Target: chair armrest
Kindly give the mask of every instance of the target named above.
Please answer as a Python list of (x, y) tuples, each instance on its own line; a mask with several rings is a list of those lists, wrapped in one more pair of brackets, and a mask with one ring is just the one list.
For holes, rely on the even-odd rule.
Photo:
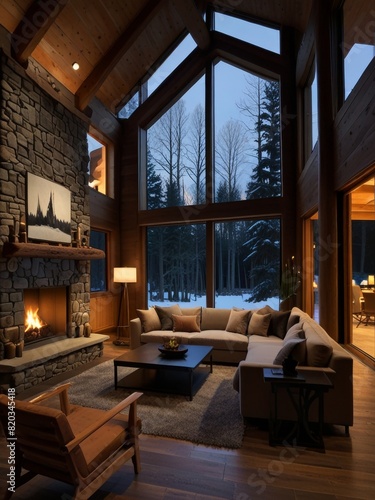
[(48, 391), (28, 401), (30, 403), (38, 403), (46, 399), (48, 399), (58, 394), (59, 395), (61, 412), (62, 410), (65, 415), (69, 415), (70, 411), (70, 407), (68, 397), (68, 390), (71, 386), (71, 383), (66, 383)]
[(129, 413), (129, 426), (131, 427), (136, 425), (136, 415), (135, 406), (137, 401), (144, 393), (135, 392), (119, 403), (113, 408), (109, 410), (102, 415), (98, 420), (76, 436), (73, 440), (66, 444), (65, 447), (69, 453), (75, 448), (83, 441), (110, 420), (123, 410), (129, 406), (131, 406)]

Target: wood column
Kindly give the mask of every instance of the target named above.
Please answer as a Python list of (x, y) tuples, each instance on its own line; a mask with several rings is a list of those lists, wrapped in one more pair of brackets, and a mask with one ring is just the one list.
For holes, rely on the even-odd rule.
[(318, 107), (318, 183), (319, 192), (318, 199), (319, 223), (319, 321), (322, 327), (327, 330), (330, 336), (337, 340), (338, 336), (338, 288), (337, 284), (338, 262), (337, 202), (334, 187), (334, 163), (335, 159), (334, 144), (334, 114), (333, 99), (334, 89), (332, 79), (332, 57), (331, 36), (332, 2), (325, 0), (315, 0), (313, 4), (316, 13), (315, 36)]

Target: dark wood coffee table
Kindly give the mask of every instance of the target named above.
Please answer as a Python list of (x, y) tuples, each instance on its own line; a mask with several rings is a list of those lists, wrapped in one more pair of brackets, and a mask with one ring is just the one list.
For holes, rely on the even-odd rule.
[[(114, 360), (114, 370), (115, 390), (119, 387), (130, 389), (138, 389), (187, 395), (192, 400), (193, 396), (201, 386), (208, 375), (208, 373), (212, 373), (212, 346), (207, 346), (187, 345), (188, 351), (183, 357), (173, 358), (166, 357), (160, 353), (158, 349), (159, 345), (155, 343), (149, 343), (129, 351)], [(120, 386), (118, 379), (118, 367), (125, 367), (138, 368), (136, 370), (122, 379)], [(208, 355), (209, 357), (209, 370), (205, 367), (199, 366)]]

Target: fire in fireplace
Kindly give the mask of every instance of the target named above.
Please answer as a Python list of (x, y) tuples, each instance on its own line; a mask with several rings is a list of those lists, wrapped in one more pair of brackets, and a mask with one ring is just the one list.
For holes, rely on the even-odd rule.
[(24, 335), (25, 345), (48, 338), (59, 336), (66, 336), (67, 332), (68, 317), (67, 300), (69, 290), (68, 287), (48, 287), (44, 288), (24, 289), (24, 312), (25, 310), (24, 322), (25, 330)]
[(26, 312), (25, 323), (25, 327), (24, 338), (25, 342), (30, 342), (42, 339), (51, 336), (51, 330), (49, 326), (38, 314), (39, 309), (34, 310), (30, 307)]

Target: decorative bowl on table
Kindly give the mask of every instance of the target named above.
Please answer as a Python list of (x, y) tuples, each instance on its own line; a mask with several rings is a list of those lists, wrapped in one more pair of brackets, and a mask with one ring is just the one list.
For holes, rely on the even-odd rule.
[(188, 350), (185, 346), (181, 345), (176, 337), (163, 337), (164, 344), (158, 347), (160, 352), (163, 356), (172, 358), (181, 357), (185, 355)]

